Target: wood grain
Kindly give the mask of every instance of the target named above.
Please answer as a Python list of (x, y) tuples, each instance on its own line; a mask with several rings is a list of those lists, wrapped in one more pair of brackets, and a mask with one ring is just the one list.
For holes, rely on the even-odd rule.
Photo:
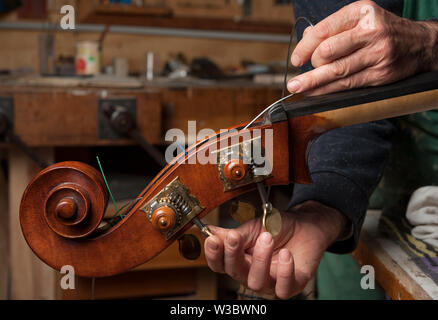
[[(85, 94), (69, 91), (44, 90), (46, 91), (18, 93), (14, 95), (14, 130), (29, 146), (84, 146), (122, 144), (133, 144), (133, 141), (128, 139), (112, 140), (99, 139), (98, 124), (98, 103), (99, 95), (97, 91), (92, 91)], [(137, 103), (137, 123), (139, 130), (146, 140), (155, 144), (161, 142), (161, 109), (159, 95), (154, 93), (118, 92), (110, 96), (114, 98), (135, 98)]]

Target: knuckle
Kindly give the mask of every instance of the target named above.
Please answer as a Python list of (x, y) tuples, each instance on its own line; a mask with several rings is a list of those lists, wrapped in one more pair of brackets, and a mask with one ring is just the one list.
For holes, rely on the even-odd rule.
[(354, 85), (353, 81), (351, 77), (349, 77), (347, 78), (341, 79), (339, 82), (339, 84), (343, 90), (353, 89)]
[(320, 55), (324, 58), (329, 58), (333, 56), (334, 52), (333, 46), (331, 42), (327, 40), (322, 43), (319, 50)]
[(319, 38), (326, 38), (329, 36), (330, 32), (330, 27), (328, 22), (323, 20), (315, 26), (314, 31), (315, 36)]
[(348, 74), (348, 68), (344, 60), (340, 59), (333, 62), (332, 70), (334, 74), (337, 78), (343, 78), (347, 76)]
[(375, 70), (369, 81), (375, 82), (379, 85), (382, 81), (383, 82), (390, 77), (391, 73), (390, 69), (385, 67), (386, 68), (381, 68), (377, 70)]
[(300, 82), (302, 82), (302, 86), (303, 90), (306, 90), (319, 87), (319, 81), (317, 76), (312, 75), (305, 78)]
[(265, 264), (267, 261), (266, 257), (263, 254), (259, 253), (255, 253), (252, 258), (252, 262), (258, 264)]
[(282, 269), (278, 269), (277, 277), (281, 279), (290, 279), (292, 275), (292, 270), (287, 270), (280, 268)]
[(389, 27), (385, 22), (378, 19), (376, 19), (374, 26), (375, 26), (374, 30), (372, 30), (375, 37), (385, 38), (389, 38), (391, 33), (391, 31)]

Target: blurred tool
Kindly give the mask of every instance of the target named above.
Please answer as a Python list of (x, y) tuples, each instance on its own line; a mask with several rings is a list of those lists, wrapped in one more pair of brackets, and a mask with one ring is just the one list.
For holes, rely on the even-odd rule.
[(154, 55), (152, 52), (148, 52), (147, 54), (146, 71), (146, 79), (149, 81), (153, 80), (153, 76), (154, 68), (153, 70), (154, 59)]
[(49, 31), (47, 34), (41, 34), (39, 37), (39, 66), (41, 75), (53, 75), (55, 72), (55, 67), (54, 44), (54, 37), (53, 33)]
[(114, 68), (114, 72), (115, 76), (120, 77), (127, 77), (129, 73), (129, 67), (128, 60), (124, 58), (115, 58), (113, 62)]
[(110, 123), (111, 127), (118, 133), (121, 135), (130, 137), (138, 142), (141, 147), (147, 152), (156, 163), (163, 167), (167, 164), (167, 163), (162, 153), (156, 148), (148, 142), (146, 140), (140, 133), (137, 128), (135, 120), (130, 114), (123, 106), (111, 105), (106, 105), (104, 108), (104, 113)]

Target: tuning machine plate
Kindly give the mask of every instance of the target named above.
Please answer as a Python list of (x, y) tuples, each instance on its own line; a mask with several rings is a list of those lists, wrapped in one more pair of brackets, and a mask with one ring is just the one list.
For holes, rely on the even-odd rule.
[(265, 154), (265, 151), (262, 145), (260, 136), (248, 140), (217, 151), (217, 166), (220, 180), (224, 186), (224, 192), (231, 191), (237, 188), (251, 184), (261, 182), (270, 177), (271, 175), (269, 165), (266, 160), (260, 164), (259, 161), (255, 161), (255, 153), (258, 153), (260, 158), (264, 158)]
[(139, 209), (145, 212), (147, 217), (156, 228), (161, 231), (167, 240), (171, 238), (200, 213), (204, 208), (199, 203), (196, 197), (192, 195), (187, 187), (177, 177), (155, 196)]

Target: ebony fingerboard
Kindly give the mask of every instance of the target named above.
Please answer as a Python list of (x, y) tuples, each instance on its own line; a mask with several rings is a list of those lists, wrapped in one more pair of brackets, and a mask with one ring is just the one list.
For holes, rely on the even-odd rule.
[[(302, 100), (294, 102), (286, 102), (281, 105), (287, 113), (288, 118), (293, 118), (353, 106), (408, 95), (438, 89), (438, 72), (430, 72), (417, 75), (413, 77), (392, 84), (376, 87), (372, 87), (347, 91), (320, 96), (306, 98)], [(272, 119), (274, 123), (276, 119)]]

